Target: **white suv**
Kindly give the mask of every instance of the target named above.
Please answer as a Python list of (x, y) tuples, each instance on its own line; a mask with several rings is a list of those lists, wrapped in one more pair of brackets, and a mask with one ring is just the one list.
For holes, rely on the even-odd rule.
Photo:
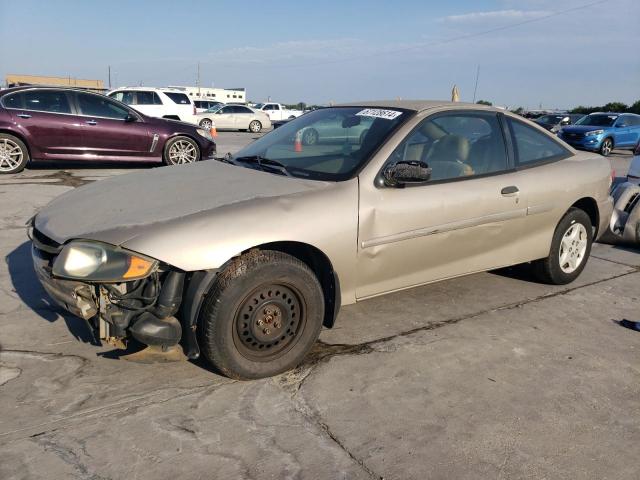
[(108, 96), (120, 101), (128, 105), (142, 113), (151, 117), (168, 118), (193, 123), (196, 110), (195, 106), (187, 94), (179, 90), (168, 88), (136, 87), (122, 87), (109, 92)]

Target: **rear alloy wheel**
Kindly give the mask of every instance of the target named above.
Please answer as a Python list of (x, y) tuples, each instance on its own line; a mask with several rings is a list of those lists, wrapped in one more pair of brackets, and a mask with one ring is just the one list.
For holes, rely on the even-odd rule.
[(187, 137), (181, 136), (169, 140), (165, 146), (163, 156), (163, 160), (166, 165), (176, 165), (197, 162), (200, 158), (200, 151), (198, 146), (195, 141)]
[(613, 149), (613, 143), (611, 139), (612, 138), (605, 138), (602, 143), (600, 149), (600, 154), (606, 157), (610, 155)]
[(207, 130), (209, 130), (212, 128), (213, 124), (212, 120), (205, 118), (199, 122), (199, 125), (203, 128)]
[(582, 210), (575, 208), (571, 208), (560, 221), (555, 230), (549, 255), (547, 258), (533, 262), (534, 271), (537, 277), (545, 283), (560, 285), (567, 284), (575, 280), (580, 274), (586, 265), (590, 252), (592, 243), (593, 229), (589, 216)]
[(8, 174), (17, 173), (23, 170), (29, 159), (29, 154), (26, 146), (19, 138), (6, 134), (0, 134), (0, 174)]
[(258, 133), (261, 131), (262, 127), (262, 126), (261, 122), (257, 120), (254, 120), (250, 122), (248, 130), (253, 133)]
[(321, 330), (324, 313), (324, 297), (319, 282), (308, 266), (296, 258), (281, 252), (255, 250), (234, 260), (220, 273), (206, 299), (199, 320), (198, 331), (204, 355), (217, 370), (231, 378), (242, 379), (262, 378), (278, 374), (295, 367), (301, 362), (316, 340)]

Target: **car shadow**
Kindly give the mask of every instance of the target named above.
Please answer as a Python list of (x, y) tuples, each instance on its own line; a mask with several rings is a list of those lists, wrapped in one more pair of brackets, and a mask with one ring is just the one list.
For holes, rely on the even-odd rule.
[(8, 254), (5, 258), (14, 290), (22, 301), (45, 321), (52, 323), (61, 319), (65, 322), (68, 329), (75, 339), (85, 343), (96, 345), (101, 345), (95, 338), (88, 324), (83, 320), (70, 314), (59, 307), (51, 300), (41, 285), (32, 266), (30, 242), (26, 241)]
[(156, 161), (146, 161), (128, 162), (120, 161), (116, 162), (100, 161), (39, 161), (31, 160), (26, 167), (27, 170), (49, 170), (72, 169), (85, 169), (89, 170), (94, 169), (100, 170), (111, 169), (134, 169), (158, 167), (164, 165), (160, 162)]
[(524, 281), (534, 283), (540, 283), (538, 279), (535, 276), (531, 264), (525, 263), (524, 264), (520, 264), (489, 271), (488, 273), (516, 280)]

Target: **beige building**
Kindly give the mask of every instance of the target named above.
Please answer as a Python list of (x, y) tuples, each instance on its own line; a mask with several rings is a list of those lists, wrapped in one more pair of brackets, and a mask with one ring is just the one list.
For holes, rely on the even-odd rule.
[(70, 77), (41, 76), (33, 75), (28, 75), (8, 74), (5, 78), (5, 83), (7, 87), (28, 85), (49, 86), (60, 86), (82, 88), (92, 90), (101, 91), (105, 91), (104, 82), (100, 80), (81, 79)]
[(246, 103), (246, 92), (244, 88), (230, 88), (228, 89), (220, 88), (189, 86), (169, 86), (169, 88), (173, 88), (181, 90), (188, 94), (193, 100), (211, 100), (226, 103)]

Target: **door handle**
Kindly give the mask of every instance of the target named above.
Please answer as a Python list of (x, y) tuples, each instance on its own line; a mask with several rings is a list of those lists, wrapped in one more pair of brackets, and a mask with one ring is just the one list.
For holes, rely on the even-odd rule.
[(21, 114), (17, 114), (18, 117), (28, 119), (26, 118), (30, 118), (33, 117), (29, 114), (23, 113), (19, 113)]
[(515, 186), (509, 186), (502, 188), (501, 193), (504, 196), (515, 196), (519, 194), (519, 189)]
[(93, 120), (87, 120), (85, 123), (89, 125), (97, 125), (97, 121)]

